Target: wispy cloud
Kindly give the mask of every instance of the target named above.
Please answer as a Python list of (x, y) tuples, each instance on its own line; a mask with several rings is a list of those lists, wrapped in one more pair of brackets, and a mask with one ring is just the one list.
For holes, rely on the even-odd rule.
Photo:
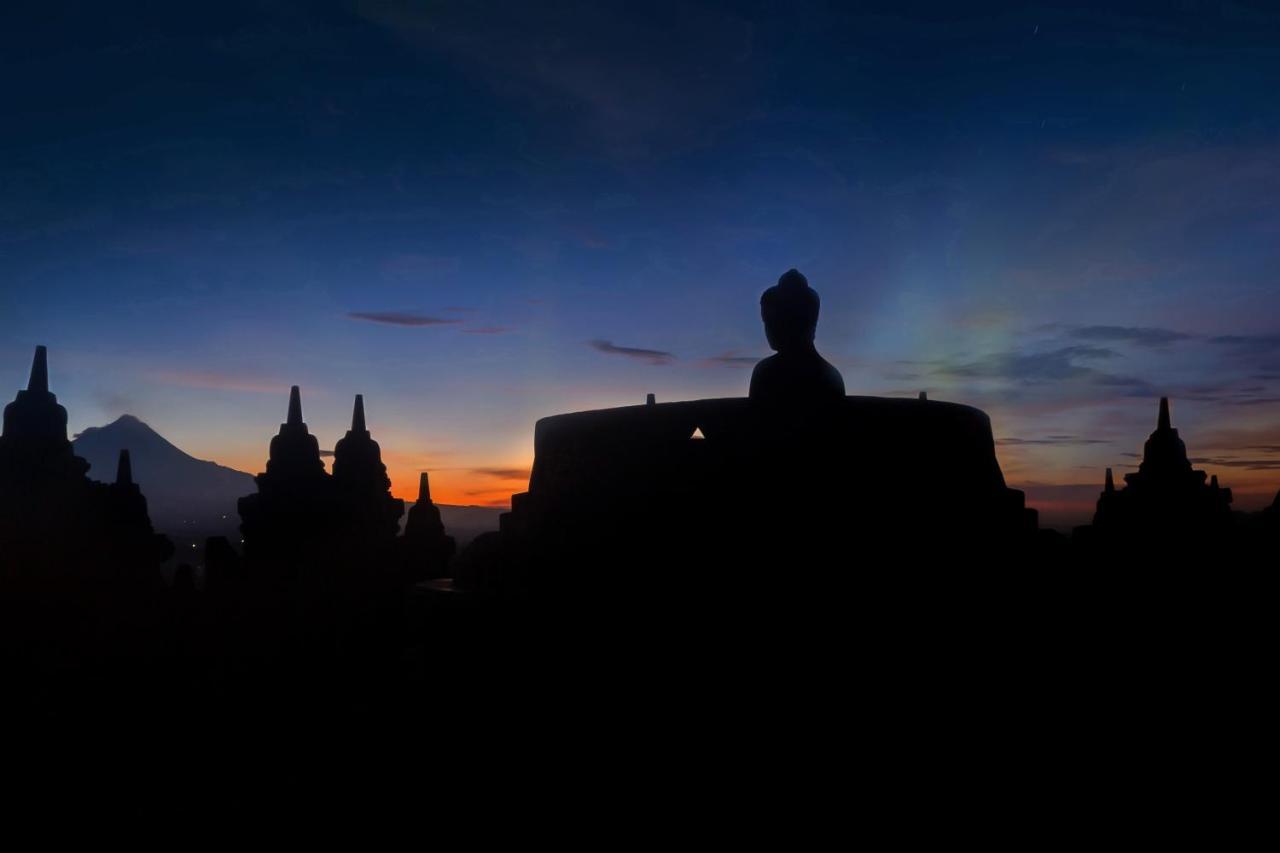
[(760, 357), (738, 355), (736, 351), (729, 351), (718, 355), (709, 357), (703, 360), (703, 365), (742, 369), (752, 367), (760, 361)]
[(1280, 351), (1280, 334), (1264, 334), (1260, 335), (1223, 335), (1210, 338), (1210, 343), (1231, 348), (1239, 352), (1250, 354), (1265, 354)]
[(1280, 470), (1280, 459), (1241, 458), (1225, 456), (1217, 456), (1213, 457), (1190, 457), (1191, 464), (1223, 467), (1240, 468), (1255, 471), (1265, 471)]
[(1082, 345), (1066, 347), (1039, 353), (1007, 351), (962, 364), (941, 366), (937, 372), (953, 377), (999, 379), (1021, 382), (1046, 382), (1076, 379), (1095, 379), (1108, 376), (1095, 368), (1076, 363), (1082, 360), (1110, 359), (1119, 355), (1112, 349)]
[(1091, 439), (1070, 435), (1051, 435), (1040, 438), (1024, 438), (1012, 437), (996, 439), (996, 444), (1002, 446), (1023, 446), (1027, 445), (1040, 446), (1087, 446), (1113, 443), (1109, 440), (1101, 439)]
[(1272, 405), (1280, 402), (1280, 397), (1267, 385), (1240, 385), (1229, 382), (1170, 385), (1166, 390), (1168, 396), (1179, 400), (1235, 406), (1249, 406)]
[(1108, 325), (1092, 325), (1072, 329), (1068, 334), (1073, 338), (1089, 341), (1127, 343), (1145, 347), (1162, 347), (1177, 342), (1193, 339), (1194, 335), (1163, 328)]
[(461, 331), (468, 334), (487, 335), (494, 335), (507, 333), (513, 330), (511, 327), (497, 326), (488, 326), (484, 327), (463, 328)]
[(469, 469), (472, 474), (503, 480), (527, 480), (530, 474), (529, 469), (519, 468), (497, 467), (478, 467)]
[(407, 312), (350, 312), (346, 315), (352, 319), (383, 324), (411, 327), (421, 327), (442, 325), (461, 324), (464, 320), (453, 318), (443, 318)]
[(658, 350), (623, 346), (618, 346), (607, 340), (593, 340), (587, 344), (598, 352), (614, 355), (619, 355), (638, 360), (654, 365), (667, 365), (677, 360), (673, 353)]

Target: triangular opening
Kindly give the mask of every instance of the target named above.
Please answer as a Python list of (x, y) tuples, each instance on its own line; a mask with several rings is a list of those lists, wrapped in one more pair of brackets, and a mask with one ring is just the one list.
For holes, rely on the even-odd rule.
[(690, 437), (690, 440), (700, 440), (705, 439), (705, 436), (699, 427), (696, 427)]

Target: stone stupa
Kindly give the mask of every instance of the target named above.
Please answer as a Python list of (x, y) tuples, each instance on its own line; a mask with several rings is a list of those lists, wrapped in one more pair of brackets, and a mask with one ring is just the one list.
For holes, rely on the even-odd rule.
[(1142, 460), (1137, 471), (1124, 475), (1125, 486), (1117, 490), (1109, 468), (1093, 521), (1094, 535), (1110, 538), (1141, 538), (1153, 541), (1182, 540), (1215, 535), (1231, 523), (1232, 490), (1219, 486), (1216, 476), (1209, 478), (1205, 471), (1194, 468), (1177, 429), (1172, 427), (1168, 397), (1161, 397), (1156, 428), (1145, 442)]

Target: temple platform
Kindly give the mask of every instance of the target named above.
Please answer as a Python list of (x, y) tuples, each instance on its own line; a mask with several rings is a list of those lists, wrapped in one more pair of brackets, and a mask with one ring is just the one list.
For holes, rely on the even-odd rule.
[(744, 398), (712, 399), (588, 411), (542, 418), (535, 427), (535, 459), (527, 492), (513, 496), (512, 511), (502, 517), (501, 546), (489, 545), (503, 565), (498, 581), (537, 586), (563, 579), (585, 587), (630, 576), (660, 574), (676, 585), (710, 578), (718, 586), (726, 574), (766, 581), (815, 579), (850, 570), (883, 570), (886, 554), (978, 554), (983, 557), (1023, 547), (1038, 527), (1035, 512), (1026, 508), (1022, 492), (1007, 488), (997, 459), (989, 417), (977, 408), (941, 401), (851, 396), (832, 404), (781, 410)]

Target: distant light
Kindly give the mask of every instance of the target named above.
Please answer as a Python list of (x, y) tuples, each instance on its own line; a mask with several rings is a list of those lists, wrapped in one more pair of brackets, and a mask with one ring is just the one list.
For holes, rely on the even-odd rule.
[(193, 543), (191, 546), (193, 550), (197, 548), (197, 545)]

